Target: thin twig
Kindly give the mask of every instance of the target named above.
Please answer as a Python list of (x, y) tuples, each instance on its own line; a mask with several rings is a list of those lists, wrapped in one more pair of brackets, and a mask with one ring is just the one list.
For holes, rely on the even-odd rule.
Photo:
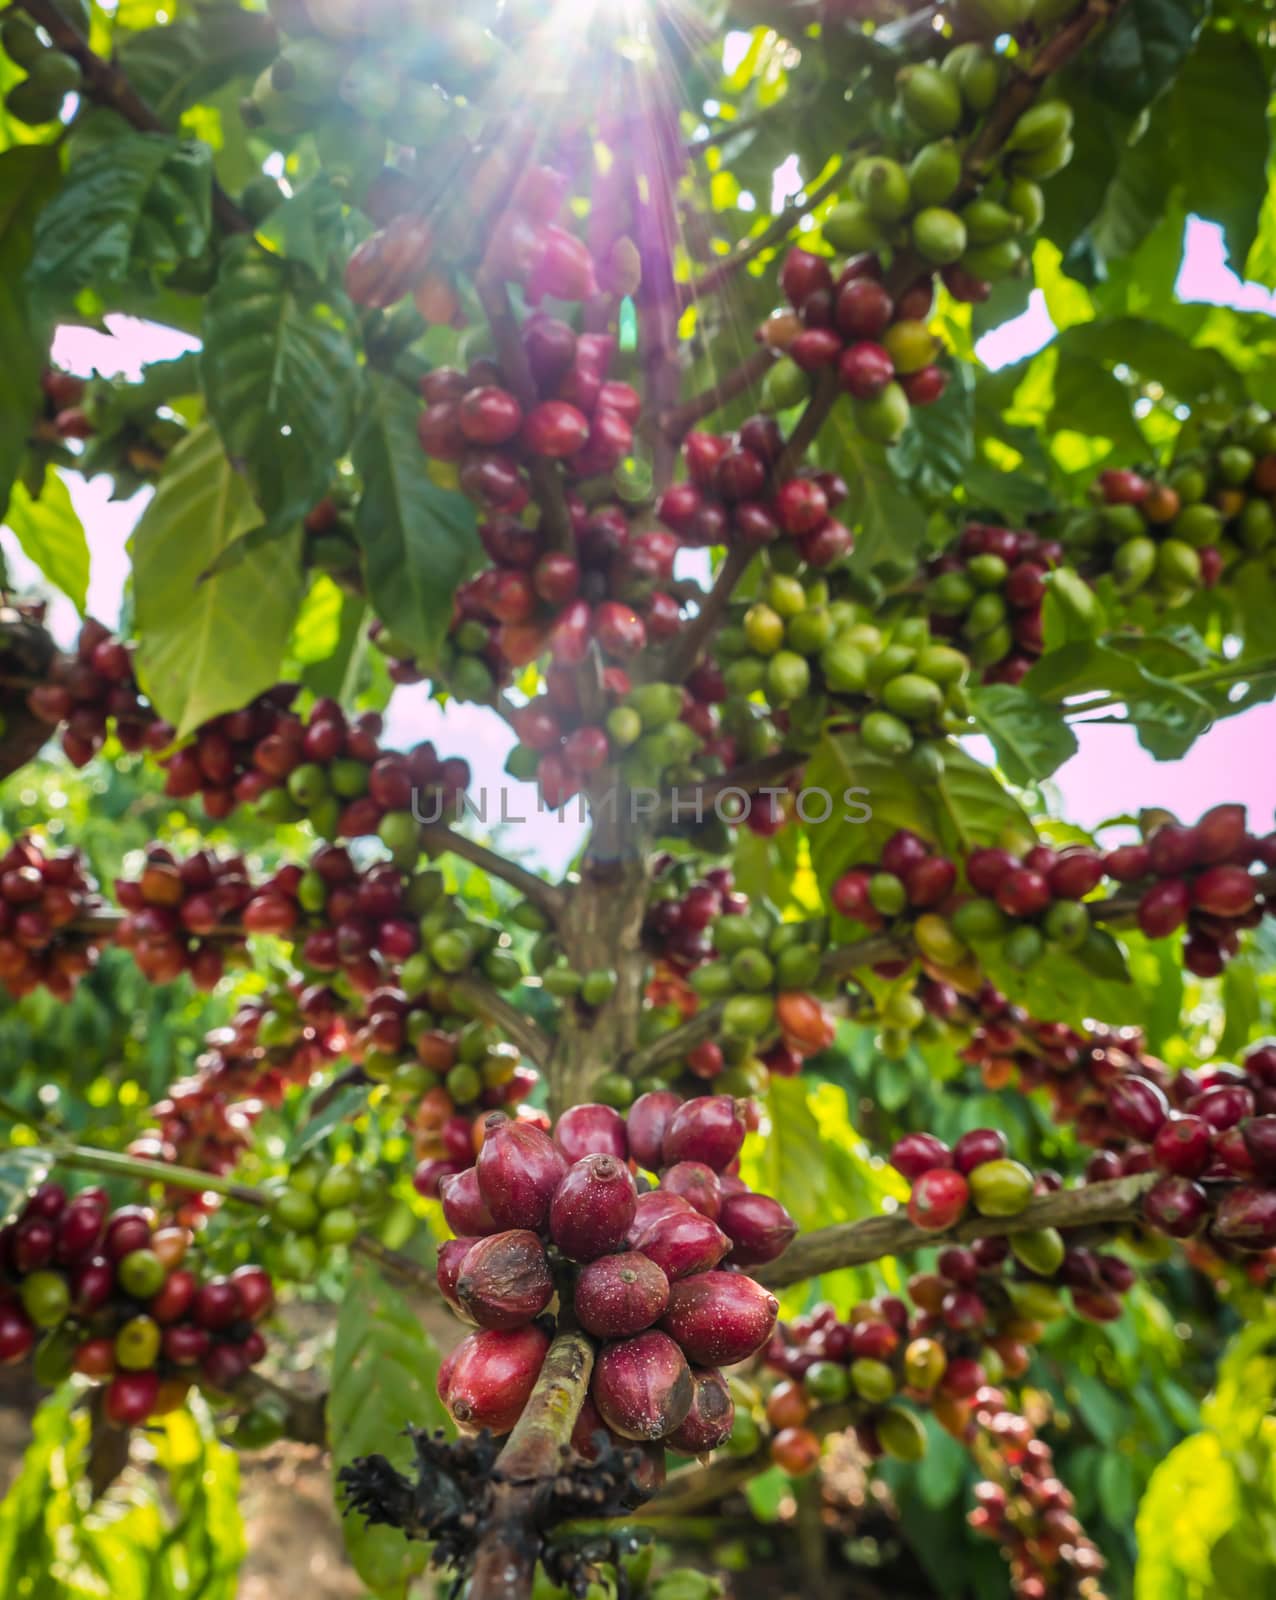
[(779, 353), (769, 345), (762, 344), (755, 352), (720, 378), (716, 378), (704, 391), (673, 409), (662, 413), (658, 419), (658, 426), (671, 442), (678, 443), (698, 422), (711, 415), (734, 399), (748, 392), (765, 376)]
[(778, 214), (760, 234), (748, 240), (682, 289), (682, 303), (685, 308), (718, 291), (751, 261), (769, 249), (782, 243), (796, 224), (826, 198), (835, 192), (844, 179), (848, 163), (844, 157), (829, 175)]
[(532, 1018), (518, 1009), (487, 981), (473, 975), (465, 975), (449, 980), (449, 985), (453, 993), (468, 1003), (503, 1030), (508, 1036), (533, 1063), (543, 1067), (548, 1063), (553, 1042)]
[(677, 635), (662, 668), (661, 675), (668, 681), (679, 682), (691, 671), (730, 602), (731, 594), (747, 568), (754, 552), (747, 548), (737, 546), (729, 551), (717, 574), (712, 588), (699, 612)]
[(567, 896), (562, 887), (551, 884), (533, 872), (452, 828), (442, 821), (420, 823), (420, 836), (423, 847), (432, 855), (449, 852), (467, 861), (515, 888), (529, 901), (555, 921), (561, 914)]
[(777, 1261), (751, 1270), (757, 1280), (773, 1288), (783, 1287), (823, 1273), (929, 1247), (946, 1240), (968, 1241), (983, 1237), (1046, 1228), (1066, 1229), (1133, 1220), (1139, 1216), (1143, 1195), (1157, 1182), (1158, 1173), (1145, 1173), (1044, 1195), (1013, 1216), (972, 1216), (944, 1232), (919, 1229), (902, 1213), (835, 1225), (798, 1236)]

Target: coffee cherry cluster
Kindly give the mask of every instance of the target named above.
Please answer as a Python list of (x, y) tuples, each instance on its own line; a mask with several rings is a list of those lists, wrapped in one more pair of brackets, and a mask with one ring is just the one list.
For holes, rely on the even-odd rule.
[[(1276, 1114), (1259, 1110), (1259, 1094), (1265, 1106), (1273, 1103), (1269, 1082), (1276, 1053), (1261, 1045), (1247, 1056), (1245, 1069), (1223, 1063), (1158, 1081), (1141, 1062), (1142, 1070), (1115, 1074), (1106, 1085), (1104, 1105), (1105, 1131), (1117, 1137), (1091, 1159), (1086, 1175), (1100, 1178), (1154, 1170), (1163, 1174), (1144, 1198), (1144, 1216), (1151, 1225), (1176, 1238), (1187, 1238), (1200, 1231), (1208, 1219), (1212, 1237), (1224, 1248), (1258, 1252), (1276, 1245)], [(1110, 1146), (1117, 1141), (1125, 1146), (1119, 1152)]]
[[(133, 1141), (128, 1153), (145, 1159), (181, 1165), (223, 1176), (232, 1170), (250, 1144), (253, 1124), (264, 1108), (280, 1106), (288, 1087), (304, 1084), (347, 1052), (350, 1041), (342, 1002), (335, 992), (320, 985), (303, 986), (298, 980), (294, 990), (279, 991), (270, 999), (243, 1000), (229, 1023), (208, 1033), (193, 1075), (173, 1082), (150, 1111), (157, 1128)], [(195, 1221), (217, 1204), (215, 1196), (173, 1190), (167, 1201), (182, 1220)]]
[[(556, 1294), (599, 1345), (590, 1390), (572, 1442), (587, 1458), (597, 1451), (599, 1433), (703, 1456), (730, 1435), (734, 1403), (718, 1367), (744, 1360), (764, 1345), (774, 1326), (777, 1301), (740, 1269), (776, 1258), (797, 1231), (783, 1206), (750, 1191), (732, 1174), (747, 1127), (739, 1105), (727, 1096), (706, 1096), (685, 1102), (669, 1090), (640, 1096), (626, 1118), (602, 1104), (586, 1104), (565, 1112), (552, 1133), (495, 1115), (487, 1119), (476, 1165), (442, 1184), (443, 1213), (458, 1237), (440, 1249), (439, 1288), (460, 1316), (479, 1325), (440, 1369), (439, 1390), (455, 1419), (466, 1427), (508, 1432), (526, 1404), (550, 1341), (540, 1319)], [(659, 1172), (658, 1186), (639, 1191), (633, 1171)]]
[(956, 863), (934, 853), (925, 841), (903, 829), (885, 845), (879, 871), (857, 866), (842, 876), (830, 892), (835, 908), (870, 929), (926, 907), (913, 925), (913, 935), (933, 977), (963, 966), (985, 941), (1000, 940), (1008, 963), (1022, 970), (1035, 964), (1052, 948), (1076, 951), (1095, 936), (1085, 900), (1107, 879), (1118, 885), (1142, 886), (1136, 909), (1140, 929), (1150, 938), (1164, 937), (1187, 925), (1184, 964), (1199, 977), (1214, 977), (1239, 946), (1239, 932), (1257, 926), (1268, 904), (1265, 870), (1276, 856), (1276, 838), (1249, 835), (1243, 806), (1227, 804), (1211, 808), (1194, 827), (1162, 821), (1143, 842), (1102, 852), (1084, 845), (1056, 849), (1038, 843), (1021, 856), (1001, 847), (972, 850), (962, 863), (973, 897), (959, 894)]
[(223, 857), (204, 849), (179, 862), (171, 850), (154, 843), (147, 848), (145, 863), (137, 879), (116, 878), (115, 899), (125, 914), (115, 932), (115, 942), (129, 951), (142, 974), (152, 983), (172, 983), (185, 971), (200, 990), (211, 991), (224, 975), (227, 950), (244, 944), (235, 926), (255, 893), (242, 856)]
[(384, 751), (379, 742), (383, 722), (376, 712), (349, 718), (335, 700), (319, 698), (304, 719), (291, 711), (296, 686), (280, 684), (244, 710), (213, 719), (167, 761), (167, 792), (180, 797), (201, 792), (206, 813), (227, 816), (237, 803), (253, 804), (264, 821), (277, 822), (308, 820), (321, 838), (379, 836), (396, 855), (411, 851), (418, 835), (412, 813), (414, 793), (422, 816), (449, 817), (469, 782), (469, 765), (461, 758), (441, 758), (432, 743), (426, 740), (405, 754)]
[[(42, 372), (40, 382), (44, 415), (36, 422), (37, 437), (50, 430), (60, 439), (82, 439), (93, 435), (94, 427), (85, 405), (88, 389), (86, 381), (67, 371), (50, 367)], [(28, 20), (19, 13), (11, 13), (6, 19), (5, 27), (10, 22), (18, 22), (19, 28)]]
[(997, 1541), (1010, 1568), (1011, 1594), (1018, 1600), (1047, 1600), (1055, 1594), (1075, 1594), (1083, 1600), (1104, 1600), (1098, 1582), (1106, 1564), (1097, 1546), (1088, 1538), (1076, 1516), (1074, 1496), (1055, 1474), (1052, 1451), (1026, 1417), (1013, 1410), (1000, 1390), (992, 1386), (979, 1392), (964, 1438), (984, 1476), (973, 1491), (976, 1504), (968, 1516), (969, 1526), (978, 1534)]
[[(8, 90), (4, 102), (5, 111), (18, 122), (37, 127), (57, 119), (67, 96), (78, 91), (82, 80), (81, 68), (75, 59), (54, 47), (42, 29), (21, 10), (6, 14), (0, 34), (0, 46), (13, 64), (26, 74)], [(71, 0), (68, 10), (73, 25), (87, 36), (90, 26), (90, 12), (83, 0)]]
[(1276, 860), (1276, 833), (1258, 840), (1247, 832), (1245, 807), (1231, 804), (1211, 807), (1193, 827), (1167, 820), (1150, 832), (1144, 843), (1108, 852), (1103, 861), (1106, 872), (1120, 882), (1136, 884), (1155, 879), (1142, 893), (1137, 912), (1140, 929), (1150, 938), (1165, 937), (1187, 926), (1182, 958), (1188, 970), (1199, 977), (1215, 977), (1238, 948), (1240, 931), (1258, 926), (1268, 903), (1260, 876), (1250, 870), (1255, 867), (1270, 869)]
[(962, 1136), (952, 1150), (934, 1135), (923, 1133), (906, 1135), (893, 1146), (889, 1163), (912, 1184), (907, 1213), (916, 1227), (944, 1232), (960, 1222), (972, 1204), (979, 1215), (1012, 1216), (1023, 1210), (1034, 1197), (1037, 1182), (1029, 1169), (1008, 1157), (1008, 1143), (1000, 1129), (977, 1129)]
[(48, 1182), (30, 1196), (16, 1219), (0, 1229), (0, 1364), (17, 1364), (34, 1349), (40, 1381), (55, 1385), (73, 1372), (106, 1383), (105, 1414), (116, 1426), (128, 1426), (181, 1405), (192, 1382), (200, 1381), (217, 1391), (227, 1390), (265, 1355), (265, 1340), (256, 1325), (274, 1304), (270, 1278), (258, 1266), (243, 1266), (227, 1277), (203, 1278), (185, 1262), (191, 1234), (183, 1227), (156, 1228), (150, 1212), (130, 1205), (111, 1211), (105, 1191), (87, 1188), (69, 1199), (62, 1186)]
[[(948, 374), (935, 362), (943, 347), (925, 323), (934, 302), (930, 274), (924, 275), (897, 300), (884, 285), (882, 263), (876, 253), (853, 254), (836, 275), (829, 259), (796, 247), (789, 251), (780, 273), (780, 286), (793, 310), (776, 314), (761, 332), (765, 342), (784, 351), (784, 358), (769, 371), (762, 395), (767, 409), (782, 409), (801, 402), (808, 394), (812, 375), (834, 370), (841, 390), (851, 396), (856, 424), (864, 436), (885, 443), (895, 443), (907, 424), (912, 406), (933, 404), (944, 393)], [(825, 240), (832, 244), (854, 233), (842, 224), (859, 213), (860, 202), (852, 201), (831, 211), (824, 224)], [(895, 165), (862, 162), (856, 170), (866, 173)]]
[(828, 717), (845, 713), (857, 717), (861, 738), (870, 749), (890, 757), (908, 753), (917, 738), (939, 735), (964, 723), (967, 709), (963, 687), (971, 666), (966, 654), (932, 638), (924, 618), (903, 618), (884, 629), (848, 600), (830, 600), (827, 583), (773, 571), (757, 600), (734, 607), (715, 644), (726, 687), (731, 696), (764, 696), (787, 748), (813, 748)]
[[(459, 237), (469, 242), (476, 219), (486, 224), (487, 242), (479, 272), (521, 285), (528, 303), (535, 306), (547, 297), (565, 301), (587, 300), (599, 291), (596, 264), (586, 244), (557, 222), (567, 199), (569, 180), (550, 167), (530, 165), (515, 177), (509, 203), (497, 217), (489, 218), (493, 196), (486, 189), (485, 179), (503, 189), (514, 174), (509, 170), (510, 152), (499, 152), (479, 175), (476, 192), (464, 197), (469, 216), (460, 220)], [(445, 250), (446, 231), (414, 211), (401, 211), (356, 248), (346, 265), (345, 290), (358, 305), (386, 308), (415, 291), (447, 281), (450, 251)], [(434, 309), (427, 298), (426, 316)], [(385, 151), (381, 135), (379, 155)]]
[[(465, 373), (446, 367), (435, 368), (420, 381), (426, 408), (419, 419), (418, 432), (423, 449), (432, 460), (455, 465), (459, 488), (488, 511), (516, 517), (530, 499), (524, 468), (529, 458), (561, 463), (571, 479), (606, 477), (631, 453), (641, 403), (636, 389), (607, 377), (616, 347), (612, 335), (577, 332), (561, 320), (537, 312), (524, 325), (521, 336), (538, 401), (525, 413), (494, 361), (482, 357)], [(499, 619), (514, 626), (528, 621), (539, 595), (524, 571), (522, 586), (507, 578), (499, 586), (498, 600), (506, 614)], [(550, 565), (541, 572), (540, 591), (549, 590), (551, 604), (558, 603), (565, 577)]]
[(0, 986), (17, 998), (42, 986), (60, 1000), (68, 1000), (76, 982), (93, 964), (98, 953), (89, 933), (76, 928), (77, 920), (103, 908), (81, 854), (74, 850), (52, 853), (30, 835), (23, 835), (0, 855)]
[(689, 481), (667, 488), (656, 505), (657, 516), (687, 547), (730, 546), (752, 550), (781, 539), (792, 541), (800, 559), (819, 569), (835, 565), (849, 554), (854, 544), (850, 532), (831, 515), (848, 494), (845, 482), (835, 473), (822, 472), (776, 477), (784, 452), (784, 437), (778, 425), (770, 416), (753, 415), (731, 436), (692, 431), (683, 442), (682, 457)]
[(352, 1162), (333, 1162), (322, 1149), (312, 1149), (292, 1168), (287, 1177), (269, 1181), (264, 1187), (269, 1199), (269, 1218), (286, 1237), (270, 1239), (280, 1274), (301, 1284), (312, 1280), (324, 1251), (351, 1244), (365, 1224), (373, 1223), (384, 1210), (389, 1194), (382, 1174), (378, 1168), (364, 1168)]
[[(964, 170), (960, 138), (975, 127), (997, 98), (1002, 63), (987, 47), (971, 42), (954, 48), (941, 63), (915, 63), (900, 72), (898, 134), (890, 152), (861, 157), (850, 173), (851, 198), (833, 206), (820, 223), (825, 244), (852, 257), (836, 277), (828, 260), (803, 250), (790, 251), (779, 278), (792, 312), (779, 312), (762, 331), (763, 340), (785, 352), (785, 359), (767, 375), (767, 401), (776, 410), (802, 401), (811, 375), (834, 370), (841, 388), (852, 397), (856, 425), (866, 437), (889, 445), (901, 436), (913, 406), (932, 404), (944, 391), (947, 375), (935, 362), (942, 346), (927, 325), (937, 268), (955, 299), (986, 299), (990, 282), (1017, 271), (1025, 257), (1018, 237), (1041, 226), (1045, 204), (1037, 179), (1062, 169), (1071, 155), (1071, 111), (1060, 101), (1038, 103), (1021, 116), (1002, 147), (1001, 171), (987, 177), (971, 199), (972, 175)], [(888, 246), (917, 260), (919, 275), (899, 294), (887, 290), (878, 253)]]
[(139, 694), (133, 667), (133, 647), (110, 633), (104, 626), (89, 617), (82, 626), (73, 655), (56, 655), (47, 681), (36, 685), (28, 694), (28, 707), (43, 721), (60, 729), (61, 748), (75, 767), (83, 767), (99, 751), (112, 728), (125, 751), (162, 750), (171, 737)]
[(1068, 540), (1082, 558), (1111, 573), (1120, 595), (1148, 595), (1167, 607), (1184, 604), (1201, 589), (1231, 581), (1247, 561), (1269, 567), (1276, 542), (1276, 424), (1263, 407), (1250, 407), (1219, 422), (1203, 423), (1198, 441), (1167, 469), (1109, 469), (1100, 474), (1091, 490), (1098, 509), (1072, 519), (1067, 529)]
[(414, 49), (401, 32), (390, 37), (391, 13), (367, 13), (329, 2), (276, 9), (288, 35), (273, 63), (262, 72), (239, 109), (247, 125), (287, 136), (313, 129), (326, 173), (358, 179), (378, 170), (390, 139), (395, 145), (420, 148), (433, 143), (456, 113), (448, 95), (481, 93), (505, 55), (499, 41), (480, 22), (454, 15), (433, 18), (429, 49)]
[(971, 522), (963, 529), (954, 549), (933, 559), (927, 566), (927, 583), (924, 594), (932, 632), (944, 638), (961, 639), (973, 665), (982, 670), (983, 682), (1020, 683), (1044, 648), (1042, 613), (1048, 574), (1063, 561), (1063, 546), (1059, 541), (999, 526)]

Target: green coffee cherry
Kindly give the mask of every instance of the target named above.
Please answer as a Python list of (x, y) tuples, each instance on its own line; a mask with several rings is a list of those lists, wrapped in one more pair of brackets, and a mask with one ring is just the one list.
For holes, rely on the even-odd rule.
[(1074, 901), (1059, 901), (1051, 905), (1044, 918), (1042, 925), (1047, 938), (1066, 950), (1078, 949), (1084, 943), (1090, 932), (1089, 914), (1081, 903)]
[(915, 664), (915, 671), (941, 685), (963, 684), (969, 675), (970, 663), (964, 653), (953, 647), (935, 644), (926, 646), (919, 653)]
[(1010, 1235), (1011, 1249), (1017, 1260), (1029, 1270), (1043, 1277), (1052, 1277), (1062, 1264), (1066, 1251), (1066, 1245), (1062, 1235), (1054, 1228), (1016, 1232)]
[(1038, 101), (1019, 117), (1003, 147), (1008, 151), (1033, 153), (1042, 151), (1070, 136), (1073, 124), (1073, 114), (1070, 106), (1059, 100)]
[(887, 710), (913, 723), (929, 721), (938, 715), (943, 705), (943, 691), (933, 680), (916, 673), (905, 673), (887, 681), (882, 690), (882, 701)]
[(1151, 578), (1156, 569), (1157, 559), (1157, 546), (1151, 538), (1140, 536), (1126, 541), (1118, 547), (1113, 557), (1112, 567), (1115, 584), (1119, 594), (1131, 594), (1142, 588)]
[(967, 247), (967, 230), (961, 217), (951, 211), (938, 206), (929, 206), (918, 212), (912, 220), (912, 238), (914, 246), (925, 260), (936, 265), (953, 264), (961, 258)]
[(802, 698), (808, 692), (810, 685), (810, 668), (805, 658), (792, 650), (781, 650), (771, 657), (767, 667), (765, 686), (768, 697), (772, 705), (784, 706)]
[(918, 206), (938, 206), (948, 200), (960, 183), (962, 172), (960, 155), (954, 142), (949, 138), (926, 144), (913, 159), (908, 168), (908, 178), (912, 199)]
[(952, 134), (961, 124), (963, 111), (961, 92), (957, 84), (937, 66), (918, 64), (903, 69), (896, 77), (900, 100), (907, 116), (922, 132), (931, 135)]
[(0, 28), (0, 47), (15, 65), (29, 72), (49, 48), (40, 35), (34, 22), (24, 13), (12, 10), (6, 13)]
[(1039, 185), (1027, 178), (1017, 177), (1011, 180), (1006, 191), (1005, 204), (1007, 209), (1020, 220), (1025, 231), (1031, 233), (1039, 229), (1045, 219), (1045, 202), (1043, 193)]
[(1035, 964), (1044, 955), (1045, 941), (1040, 930), (1031, 923), (1012, 929), (1006, 938), (1004, 949), (1007, 962), (1018, 970), (1025, 970)]
[(75, 92), (80, 88), (82, 80), (81, 68), (75, 59), (57, 50), (50, 50), (42, 54), (31, 67), (29, 81), (43, 92), (61, 97)]
[(1040, 150), (1015, 154), (1011, 158), (1011, 174), (1037, 180), (1044, 180), (1057, 174), (1068, 166), (1074, 153), (1074, 144), (1071, 138), (1064, 138)]
[(880, 248), (886, 241), (878, 218), (863, 199), (844, 201), (833, 208), (824, 219), (821, 230), (827, 243), (840, 253), (853, 254)]
[(809, 375), (788, 357), (781, 357), (767, 371), (762, 381), (760, 399), (761, 409), (766, 412), (777, 412), (802, 404), (808, 398), (811, 386)]
[(874, 711), (865, 716), (861, 724), (860, 733), (865, 746), (876, 753), (886, 756), (897, 756), (905, 754), (912, 748), (913, 736), (906, 723), (886, 711)]
[(872, 216), (882, 222), (896, 222), (907, 214), (912, 202), (907, 174), (899, 163), (882, 156), (862, 158), (853, 168), (850, 181), (854, 193), (867, 207)]
[(1024, 223), (1012, 210), (989, 199), (980, 197), (967, 204), (960, 213), (971, 246), (980, 246), (996, 244), (1023, 232)]
[(878, 1440), (886, 1454), (898, 1460), (909, 1462), (918, 1461), (925, 1455), (928, 1441), (924, 1425), (916, 1413), (899, 1406), (890, 1406), (876, 1419), (875, 1428)]
[(860, 1358), (852, 1362), (849, 1371), (851, 1384), (860, 1397), (872, 1403), (882, 1403), (894, 1395), (896, 1387), (894, 1376), (890, 1367), (883, 1362), (866, 1358)]
[(990, 282), (1000, 281), (1016, 272), (1023, 263), (1024, 257), (1021, 247), (1012, 239), (1005, 239), (995, 244), (975, 246), (967, 250), (962, 259), (962, 266), (975, 276)]
[(869, 400), (854, 400), (853, 413), (858, 430), (875, 443), (890, 444), (897, 442), (906, 427), (911, 411), (905, 392), (899, 384), (891, 382), (875, 397)]
[(60, 112), (64, 96), (59, 92), (51, 92), (42, 88), (33, 79), (29, 78), (11, 87), (5, 98), (4, 107), (14, 119), (28, 126), (39, 126), (55, 120)]
[(1201, 571), (1200, 558), (1196, 550), (1189, 544), (1179, 538), (1171, 538), (1162, 542), (1158, 548), (1156, 562), (1156, 576), (1159, 583), (1167, 589), (1194, 588), (1200, 585)]
[(839, 694), (850, 694), (862, 692), (866, 688), (868, 680), (868, 661), (864, 653), (838, 636), (832, 640), (820, 653), (819, 664), (826, 685), (833, 692)]
[(968, 1178), (972, 1202), (981, 1215), (1000, 1216), (1016, 1215), (1028, 1205), (1033, 1196), (1035, 1181), (1032, 1172), (1019, 1162), (1008, 1158), (1003, 1158), (983, 1163), (973, 1169)]

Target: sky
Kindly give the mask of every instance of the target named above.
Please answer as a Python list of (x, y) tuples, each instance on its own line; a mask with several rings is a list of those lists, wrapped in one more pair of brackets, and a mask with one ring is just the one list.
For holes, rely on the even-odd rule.
[[(1087, 828), (1145, 806), (1167, 804), (1189, 822), (1213, 804), (1228, 800), (1247, 803), (1255, 831), (1268, 831), (1276, 798), (1276, 704), (1267, 704), (1216, 725), (1179, 762), (1157, 762), (1138, 746), (1134, 730), (1110, 725), (1078, 728), (1079, 750), (1053, 777), (1059, 814)], [(496, 713), (474, 705), (437, 706), (418, 685), (396, 691), (387, 714), (387, 742), (398, 747), (431, 737), (444, 755), (462, 754), (471, 762), (475, 803), (487, 791), (489, 828), (504, 814), (511, 822), (500, 832), (504, 847), (555, 873), (564, 869), (578, 847), (585, 829), (573, 807), (565, 817), (539, 814), (535, 786), (514, 784), (502, 771), (513, 737)], [(109, 625), (117, 622), (128, 569), (127, 540), (150, 491), (118, 504), (109, 502), (110, 480), (102, 476), (87, 483), (72, 473), (67, 479), (73, 503), (87, 530), (91, 554), (88, 612)], [(79, 327), (59, 329), (52, 349), (55, 363), (78, 373), (137, 376), (142, 366), (198, 347), (190, 337), (128, 317), (110, 316), (107, 334)], [(1232, 305), (1276, 315), (1276, 295), (1255, 284), (1244, 283), (1226, 266), (1220, 229), (1192, 218), (1177, 289), (1180, 299)], [(976, 352), (990, 368), (1005, 365), (1041, 348), (1055, 333), (1042, 294), (1035, 290), (1024, 313), (981, 339)], [(39, 576), (22, 555), (10, 530), (0, 528), (0, 541), (14, 581), (40, 588)], [(64, 643), (72, 640), (79, 622), (70, 603), (58, 598), (50, 609), (52, 630)], [(982, 740), (969, 745), (984, 760), (992, 754)]]

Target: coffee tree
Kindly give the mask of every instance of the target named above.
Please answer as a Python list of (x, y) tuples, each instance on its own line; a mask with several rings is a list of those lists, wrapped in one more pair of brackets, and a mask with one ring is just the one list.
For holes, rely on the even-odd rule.
[[(1267, 121), (1276, 38), (1258, 0), (780, 0), (723, 7), (505, 0), (466, 11), (339, 0), (154, 5), (16, 0), (2, 13), (0, 490), (27, 560), (83, 613), (91, 550), (62, 480), (106, 474), (121, 498), (143, 488), (122, 633), (84, 615), (74, 638), (49, 630), (45, 596), (6, 581), (0, 594), (0, 1046), (7, 1220), (0, 1232), (0, 1359), (55, 1390), (0, 1526), (9, 1571), (42, 1575), (67, 1540), (90, 1567), (154, 1545), (148, 1595), (209, 1555), (222, 1434), (247, 1451), (284, 1436), (331, 1450), (350, 1557), (372, 1591), (403, 1595), (429, 1565), (479, 1600), (557, 1592), (710, 1594), (713, 1572), (771, 1559), (819, 1591), (831, 1560), (958, 1594), (1255, 1593), (1271, 1521), (1267, 1280), (1276, 1247), (1276, 1056), (1269, 1021), (1276, 834), (1238, 803), (1179, 817), (1172, 788), (1092, 834), (1055, 814), (1045, 782), (1078, 748), (1076, 724), (1123, 722), (1159, 761), (1275, 692), (1276, 428), (1266, 317), (1175, 298), (1186, 223), (1214, 222), (1235, 271), (1276, 285)], [(122, 311), (184, 333), (197, 351), (112, 379), (54, 364), (53, 332)], [(75, 1485), (106, 1495), (131, 1456), (168, 1472), (186, 1520), (168, 1535), (96, 1525)], [(543, 813), (579, 813), (584, 843), (559, 883), (533, 870), (505, 800), (531, 792)], [(392, 737), (433, 701), (508, 753), (500, 804), (460, 749)], [(288, 1308), (314, 1296), (343, 1304), (321, 1375), (290, 1372)], [(1041, 352), (990, 370), (975, 343), (1023, 311), (1035, 284), (1056, 330)], [(1190, 1559), (1171, 1537), (1181, 1498), (1211, 1472), (1220, 1489)], [(702, 1516), (746, 1504), (755, 1517), (705, 1553)], [(876, 1486), (839, 1508), (830, 1460)], [(441, 1350), (420, 1322), (422, 1300), (457, 1319)]]

